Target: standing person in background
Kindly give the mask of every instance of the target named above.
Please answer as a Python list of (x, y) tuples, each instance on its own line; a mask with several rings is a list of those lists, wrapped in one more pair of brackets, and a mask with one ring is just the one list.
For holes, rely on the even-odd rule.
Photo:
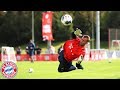
[(48, 47), (46, 51), (46, 54), (55, 54), (55, 47), (51, 45), (51, 46)]
[(16, 52), (17, 58), (16, 56), (17, 60), (19, 60), (21, 59), (21, 51), (22, 51), (20, 46), (16, 48)]
[(37, 45), (35, 49), (36, 53), (34, 54), (39, 55), (41, 54), (41, 50), (43, 50)]
[(26, 56), (25, 60), (28, 61), (30, 57), (29, 54), (28, 46), (27, 45), (25, 49), (26, 55)]
[(34, 62), (35, 48), (35, 45), (33, 41), (31, 39), (30, 42), (28, 43), (28, 47), (29, 55), (32, 63), (33, 62)]
[(27, 45), (25, 51), (28, 56), (29, 54), (29, 52), (28, 47)]
[(3, 55), (7, 55), (6, 47), (3, 51)]
[(50, 48), (50, 52), (51, 50), (50, 54), (55, 54), (55, 47), (51, 45)]
[(21, 55), (21, 47), (20, 46), (16, 48), (16, 54)]
[(63, 49), (63, 45), (61, 45), (58, 49), (58, 55)]

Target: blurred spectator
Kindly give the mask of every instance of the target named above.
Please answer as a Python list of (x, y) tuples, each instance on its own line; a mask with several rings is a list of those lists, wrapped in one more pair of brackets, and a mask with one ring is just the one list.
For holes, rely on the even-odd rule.
[(1, 53), (1, 47), (0, 49), (0, 55)]
[(16, 59), (19, 60), (21, 59), (21, 47), (20, 46), (16, 48), (16, 56), (17, 54)]
[(51, 54), (55, 54), (55, 47), (51, 45), (50, 50), (51, 48)]
[(3, 55), (7, 55), (6, 47), (3, 51)]
[(16, 54), (20, 55), (21, 53), (21, 47), (20, 46), (16, 48)]
[(61, 45), (58, 49), (58, 55), (63, 49), (63, 45)]
[(48, 47), (47, 51), (46, 49), (46, 54), (55, 54), (55, 47), (51, 45), (52, 46)]
[(32, 63), (33, 62), (34, 62), (35, 48), (35, 45), (33, 41), (31, 39), (30, 42), (28, 43), (28, 47), (29, 55)]
[(34, 54), (40, 55), (41, 54), (41, 50), (43, 50), (37, 45), (35, 49), (36, 53)]
[(26, 47), (26, 51), (25, 49), (26, 54), (29, 54), (28, 47), (27, 45)]

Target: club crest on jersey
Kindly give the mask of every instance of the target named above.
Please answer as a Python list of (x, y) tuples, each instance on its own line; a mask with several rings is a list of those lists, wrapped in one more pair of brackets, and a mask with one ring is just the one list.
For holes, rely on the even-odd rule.
[(9, 79), (14, 77), (16, 75), (17, 71), (17, 66), (14, 62), (8, 61), (6, 62), (4, 62), (1, 67), (1, 72), (4, 77)]

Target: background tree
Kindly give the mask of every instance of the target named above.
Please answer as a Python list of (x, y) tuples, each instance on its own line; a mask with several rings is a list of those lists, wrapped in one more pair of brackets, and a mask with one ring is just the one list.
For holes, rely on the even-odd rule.
[[(22, 45), (28, 43), (29, 39), (33, 38), (32, 37), (32, 12), (30, 11), (8, 11), (6, 12), (0, 11), (0, 43), (1, 47), (3, 45), (15, 46)], [(53, 22), (52, 29), (54, 40), (55, 38), (54, 42), (57, 42), (66, 40), (70, 38), (70, 33), (74, 31), (74, 27), (79, 27), (83, 32), (83, 34), (90, 34), (88, 35), (92, 36), (92, 29), (94, 29), (94, 37), (96, 34), (96, 18), (95, 11), (53, 11)], [(101, 41), (107, 41), (108, 33), (108, 29), (111, 28), (120, 28), (120, 12), (118, 11), (100, 11), (100, 35)], [(42, 41), (42, 13), (47, 11), (34, 11), (34, 32), (35, 43), (44, 43), (46, 42)], [(73, 22), (71, 26), (65, 26), (61, 23), (61, 19), (62, 15), (66, 14), (66, 13), (70, 14), (72, 16), (73, 20)], [(93, 13), (93, 18), (92, 16)], [(91, 26), (93, 25), (94, 27)]]

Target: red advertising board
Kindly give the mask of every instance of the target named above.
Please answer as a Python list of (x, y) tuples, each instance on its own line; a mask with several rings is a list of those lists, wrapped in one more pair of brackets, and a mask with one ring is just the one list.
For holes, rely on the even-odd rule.
[(43, 12), (42, 15), (42, 33), (43, 41), (48, 40), (48, 41), (53, 40), (54, 40), (52, 34), (52, 20), (53, 12), (49, 11), (45, 12)]
[[(58, 59), (58, 54), (41, 54), (39, 55), (35, 55), (34, 58), (35, 61), (57, 61)], [(20, 54), (22, 55), (16, 55), (17, 62), (18, 61), (29, 61), (30, 59), (29, 55), (25, 54)], [(0, 55), (0, 62), (1, 60), (1, 53)]]

